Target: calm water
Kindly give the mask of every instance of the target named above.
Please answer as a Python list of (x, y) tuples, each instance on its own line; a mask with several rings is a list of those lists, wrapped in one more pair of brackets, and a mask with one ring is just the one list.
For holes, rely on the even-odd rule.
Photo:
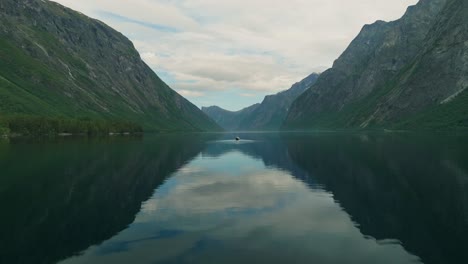
[(65, 264), (100, 263), (358, 263), (468, 263), (468, 140), (466, 136), (391, 134), (240, 134), (243, 140), (237, 143), (232, 140), (235, 135), (194, 135), (179, 136), (148, 136), (143, 138), (77, 139), (35, 142), (20, 140), (0, 143), (0, 263), (61, 263)]

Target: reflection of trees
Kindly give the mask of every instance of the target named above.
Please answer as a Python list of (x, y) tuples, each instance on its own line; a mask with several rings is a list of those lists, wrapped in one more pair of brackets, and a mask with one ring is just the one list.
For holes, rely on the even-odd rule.
[(149, 198), (156, 187), (162, 183), (165, 178), (197, 154), (204, 147), (203, 139), (192, 136), (187, 140), (180, 137), (161, 136), (154, 139), (142, 141), (138, 140), (108, 139), (101, 141), (54, 143), (41, 143), (33, 144), (23, 143), (11, 145), (6, 144), (0, 145), (0, 167), (2, 171), (0, 179), (0, 206), (3, 212), (0, 223), (2, 229), (0, 263), (54, 263), (62, 259), (78, 253), (91, 245), (99, 243), (111, 237), (132, 223), (136, 214), (140, 209), (141, 203)]
[(314, 176), (327, 190), (333, 193), (335, 198), (352, 217), (364, 234), (372, 236), (380, 240), (387, 239), (399, 239), (406, 249), (418, 255), (427, 263), (462, 263), (468, 259), (468, 198), (468, 144), (456, 138), (448, 138), (440, 142), (441, 138), (418, 138), (398, 136), (347, 136), (332, 135), (328, 136), (305, 137), (287, 140), (289, 152), (294, 162)]

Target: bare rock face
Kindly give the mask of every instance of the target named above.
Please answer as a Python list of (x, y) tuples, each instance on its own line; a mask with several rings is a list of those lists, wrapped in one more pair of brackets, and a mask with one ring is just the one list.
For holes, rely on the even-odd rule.
[(397, 128), (437, 128), (468, 127), (468, 96), (466, 91), (468, 74), (468, 2), (461, 0), (421, 0), (417, 5), (410, 7), (401, 19), (393, 22), (378, 21), (371, 25), (366, 25), (347, 49), (335, 62), (332, 68), (322, 74), (315, 85), (295, 101), (283, 127), (296, 129), (311, 128), (321, 129), (336, 128), (370, 128), (374, 127)]
[(131, 41), (121, 34), (103, 23), (50, 1), (34, 0), (2, 0), (0, 4), (0, 56), (1, 60), (0, 71), (0, 113), (9, 114), (21, 113), (54, 116), (83, 117), (130, 120), (140, 123), (148, 130), (215, 130), (220, 128), (199, 109), (170, 88), (143, 62)]

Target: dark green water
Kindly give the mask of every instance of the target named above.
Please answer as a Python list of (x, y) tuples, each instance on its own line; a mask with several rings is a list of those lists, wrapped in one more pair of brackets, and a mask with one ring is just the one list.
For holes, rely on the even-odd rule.
[(235, 134), (206, 135), (148, 136), (144, 138), (72, 139), (35, 142), (20, 140), (0, 143), (0, 263), (61, 263), (65, 264), (90, 263), (348, 263), (468, 263), (468, 138), (464, 136), (396, 134), (241, 134), (242, 141), (237, 143), (232, 140)]

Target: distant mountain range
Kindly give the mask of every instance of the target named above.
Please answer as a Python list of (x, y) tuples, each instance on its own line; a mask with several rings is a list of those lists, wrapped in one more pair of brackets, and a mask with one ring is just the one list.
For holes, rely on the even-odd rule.
[(362, 129), (377, 128), (402, 129), (431, 129), (468, 128), (468, 0), (420, 0), (418, 4), (409, 8), (401, 19), (393, 22), (378, 21), (371, 25), (366, 25), (346, 50), (335, 62), (332, 68), (323, 73), (314, 85), (300, 96), (293, 104), (282, 129), (331, 129), (354, 128)]
[(224, 109), (217, 106), (206, 107), (202, 107), (202, 111), (209, 116), (214, 120), (225, 130), (232, 131), (239, 130), (244, 119), (252, 114), (261, 104), (256, 104), (251, 106), (250, 106), (239, 111), (229, 111)]
[(202, 110), (204, 112), (219, 124), (223, 128), (230, 131), (260, 131), (264, 130), (268, 131), (275, 130), (279, 130), (287, 115), (290, 107), (294, 100), (315, 83), (320, 74), (313, 73), (301, 81), (295, 84), (288, 90), (278, 93), (278, 94), (266, 96), (262, 103), (256, 104), (236, 112), (228, 111), (217, 106), (203, 107)]
[(123, 35), (102, 23), (53, 2), (41, 0), (1, 0), (0, 5), (0, 116), (20, 114), (66, 118), (85, 118), (109, 120), (126, 120), (141, 124), (146, 130), (163, 131), (195, 131), (220, 130), (219, 126), (194, 105), (174, 91), (157, 76), (142, 60), (131, 42)]

